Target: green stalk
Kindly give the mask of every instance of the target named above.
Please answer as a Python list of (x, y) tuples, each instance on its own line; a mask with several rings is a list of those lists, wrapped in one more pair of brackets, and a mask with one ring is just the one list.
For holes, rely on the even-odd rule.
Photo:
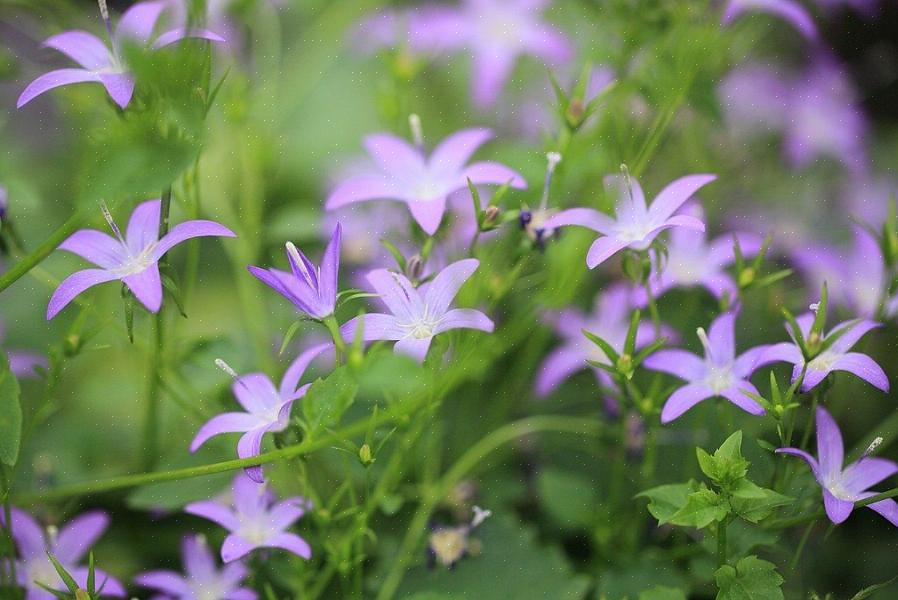
[(335, 365), (339, 367), (342, 363), (342, 359), (345, 349), (345, 344), (340, 331), (340, 327), (334, 315), (332, 314), (321, 321), (327, 328), (334, 342), (335, 352)]
[(716, 553), (717, 557), (717, 564), (718, 568), (727, 564), (727, 530), (729, 523), (729, 517), (727, 517), (717, 525), (717, 549)]

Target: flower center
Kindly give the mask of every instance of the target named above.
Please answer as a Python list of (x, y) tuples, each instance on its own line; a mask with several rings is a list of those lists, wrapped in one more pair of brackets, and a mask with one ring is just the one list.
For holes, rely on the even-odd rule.
[(50, 561), (42, 557), (30, 561), (26, 563), (25, 568), (29, 582), (38, 582), (53, 588), (58, 588), (61, 581), (55, 569)]
[(152, 243), (142, 249), (140, 253), (133, 255), (125, 246), (125, 251), (128, 256), (128, 258), (121, 266), (111, 270), (115, 274), (121, 276), (126, 276), (138, 274), (142, 272), (155, 262), (153, 258), (153, 252), (157, 243)]
[(229, 590), (220, 582), (214, 580), (208, 581), (190, 581), (189, 586), (193, 594), (192, 598), (196, 600), (221, 600)]
[(239, 531), (239, 536), (254, 544), (259, 545), (265, 544), (272, 532), (267, 523), (263, 520), (259, 519), (242, 522)]
[(434, 336), (434, 330), (437, 324), (437, 321), (430, 320), (425, 317), (409, 325), (409, 335), (417, 339), (427, 339)]
[(705, 379), (706, 385), (718, 394), (732, 386), (734, 381), (731, 365), (718, 365), (706, 360), (708, 372)]
[(840, 358), (840, 354), (829, 351), (825, 351), (813, 359), (808, 364), (808, 368), (812, 370), (821, 371), (827, 371), (831, 370), (833, 363)]

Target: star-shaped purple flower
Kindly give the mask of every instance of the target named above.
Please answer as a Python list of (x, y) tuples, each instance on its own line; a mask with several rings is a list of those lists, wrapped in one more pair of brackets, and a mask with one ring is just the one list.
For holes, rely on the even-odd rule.
[(145, 572), (135, 577), (134, 582), (138, 585), (158, 591), (163, 595), (153, 597), (157, 600), (203, 600), (210, 599), (233, 600), (257, 600), (258, 594), (249, 588), (240, 586), (249, 573), (247, 567), (239, 562), (231, 562), (218, 570), (213, 554), (203, 536), (186, 537), (182, 543), (182, 562), (186, 571), (186, 576), (170, 570), (160, 570)]
[(495, 104), (520, 55), (529, 55), (539, 58), (547, 65), (560, 65), (571, 59), (574, 53), (573, 46), (561, 32), (544, 22), (541, 17), (548, 4), (549, 0), (464, 0), (459, 7), (433, 6), (415, 10), (410, 21), (411, 48), (422, 51), (439, 52), (463, 50), (470, 52), (473, 61), (472, 86), (473, 101), (477, 106), (484, 107)]
[(338, 222), (330, 241), (325, 249), (320, 268), (316, 267), (309, 259), (290, 242), (286, 243), (287, 257), (291, 267), (291, 273), (272, 268), (265, 269), (254, 266), (247, 266), (250, 273), (293, 303), (297, 309), (315, 319), (322, 320), (334, 314), (337, 299), (342, 229)]
[(565, 210), (548, 219), (542, 226), (547, 230), (569, 225), (582, 226), (602, 234), (591, 246), (587, 255), (588, 268), (594, 268), (624, 248), (645, 250), (660, 232), (673, 227), (685, 227), (704, 232), (704, 224), (697, 218), (683, 214), (673, 214), (699, 189), (716, 179), (716, 175), (691, 175), (675, 180), (662, 190), (648, 208), (642, 189), (636, 180), (620, 175), (606, 177), (605, 184), (609, 192), (618, 198), (616, 206), (616, 220), (596, 210), (585, 208), (577, 208)]
[[(51, 553), (82, 589), (87, 587), (88, 569), (79, 565), (91, 547), (109, 526), (109, 517), (103, 512), (89, 512), (75, 518), (53, 535), (49, 535), (31, 515), (17, 508), (11, 508), (12, 531), (19, 557), (16, 563), (18, 582), (26, 591), (26, 600), (54, 600), (55, 596), (37, 585), (37, 581), (62, 592), (67, 589), (46, 554)], [(121, 583), (100, 569), (95, 569), (95, 585), (98, 590), (102, 589), (101, 596), (125, 597), (126, 593)]]
[[(866, 381), (886, 393), (889, 389), (888, 378), (882, 368), (868, 355), (849, 351), (865, 334), (881, 325), (865, 318), (843, 322), (828, 333), (823, 334), (819, 343), (825, 345), (828, 338), (834, 335), (840, 335), (831, 345), (810, 360), (800, 390), (806, 392), (818, 385), (826, 376), (835, 371), (847, 371)], [(794, 342), (785, 342), (772, 345), (768, 348), (764, 358), (765, 363), (780, 361), (794, 363), (792, 381), (796, 381), (805, 365), (805, 360), (791, 328), (787, 326), (788, 331)], [(807, 313), (796, 318), (797, 323), (805, 340), (808, 340), (814, 320), (814, 315)]]
[(163, 294), (158, 263), (161, 257), (176, 245), (193, 238), (207, 236), (236, 237), (231, 230), (215, 222), (203, 220), (186, 221), (173, 227), (162, 239), (158, 238), (160, 219), (161, 201), (157, 199), (144, 202), (133, 211), (124, 237), (107, 212), (107, 219), (116, 237), (91, 229), (80, 230), (64, 241), (58, 248), (78, 255), (101, 268), (78, 271), (63, 280), (50, 299), (47, 311), (47, 320), (52, 319), (77, 296), (91, 287), (108, 281), (121, 280), (150, 312), (158, 312), (161, 306)]
[(526, 188), (526, 183), (520, 174), (508, 167), (497, 162), (483, 161), (466, 164), (479, 147), (493, 136), (489, 129), (466, 129), (453, 134), (441, 142), (428, 157), (422, 150), (395, 136), (385, 133), (368, 136), (364, 143), (367, 151), (378, 167), (377, 171), (351, 178), (338, 185), (327, 198), (326, 209), (333, 210), (350, 203), (374, 200), (398, 200), (406, 203), (414, 219), (429, 236), (435, 234), (445, 213), (447, 197), (454, 192), (467, 188), (468, 179), (475, 185), (503, 185), (508, 183), (515, 188)]
[[(304, 396), (311, 384), (300, 386), (299, 382), (310, 363), (332, 344), (325, 343), (310, 348), (301, 354), (288, 368), (278, 389), (264, 373), (253, 373), (237, 378), (232, 387), (233, 393), (246, 412), (228, 412), (215, 416), (202, 426), (191, 443), (190, 452), (196, 452), (208, 439), (221, 434), (239, 432), (244, 434), (238, 442), (237, 451), (239, 459), (260, 455), (262, 438), (266, 433), (283, 431), (289, 424), (291, 408), (294, 402)], [(263, 480), (263, 468), (259, 465), (245, 468), (246, 474), (260, 484)]]
[(666, 424), (674, 420), (702, 401), (714, 397), (722, 397), (746, 412), (756, 415), (764, 414), (764, 409), (744, 392), (759, 393), (749, 380), (752, 373), (765, 363), (761, 361), (768, 346), (759, 346), (746, 351), (737, 357), (735, 351), (735, 312), (729, 312), (721, 315), (713, 321), (707, 334), (702, 328), (698, 328), (698, 336), (704, 348), (704, 359), (689, 352), (677, 349), (661, 350), (649, 356), (643, 363), (646, 368), (670, 374), (684, 380), (688, 383), (675, 391), (666, 401), (661, 414), (661, 422)]
[(276, 502), (273, 494), (265, 484), (257, 484), (240, 472), (233, 481), (233, 508), (215, 501), (201, 501), (188, 504), (185, 508), (185, 512), (213, 521), (229, 531), (221, 549), (222, 560), (227, 563), (240, 559), (256, 549), (265, 548), (283, 549), (305, 559), (311, 558), (311, 549), (308, 543), (298, 535), (288, 532), (287, 528), (301, 518), (311, 507), (310, 502), (303, 497), (292, 497)]
[[(672, 229), (667, 247), (667, 256), (661, 271), (653, 271), (649, 281), (654, 297), (659, 297), (671, 289), (698, 286), (704, 287), (716, 298), (720, 299), (727, 295), (731, 301), (735, 300), (738, 293), (738, 287), (732, 277), (724, 268), (733, 262), (735, 258), (733, 234), (724, 234), (708, 242), (704, 232), (690, 228), (678, 227)], [(762, 240), (759, 236), (745, 233), (736, 234), (743, 256), (747, 258), (756, 255), (761, 248)], [(633, 293), (637, 306), (645, 306), (648, 300), (646, 292), (643, 288), (636, 288)], [(703, 211), (697, 203), (683, 212), (703, 221)]]
[(722, 21), (726, 26), (748, 12), (764, 12), (779, 18), (789, 23), (807, 39), (815, 42), (819, 40), (819, 33), (815, 23), (809, 12), (799, 3), (793, 0), (730, 0), (724, 13)]
[(51, 71), (32, 81), (21, 94), (17, 102), (18, 109), (39, 95), (57, 87), (78, 83), (93, 82), (101, 83), (115, 103), (122, 108), (126, 108), (132, 97), (135, 84), (134, 79), (123, 62), (122, 48), (129, 43), (158, 49), (186, 38), (199, 38), (223, 43), (224, 39), (212, 31), (180, 28), (167, 31), (153, 39), (152, 35), (159, 17), (166, 7), (166, 2), (152, 1), (136, 3), (123, 14), (111, 36), (111, 48), (95, 35), (85, 31), (67, 31), (51, 37), (44, 42), (44, 46), (61, 52), (79, 64), (81, 68), (68, 68)]
[(367, 279), (391, 314), (374, 313), (362, 315), (347, 322), (341, 329), (342, 336), (350, 342), (355, 338), (357, 327), (362, 327), (363, 339), (367, 341), (383, 340), (396, 342), (394, 350), (398, 353), (407, 354), (421, 363), (424, 359), (434, 336), (452, 329), (467, 328), (490, 332), (495, 328), (493, 322), (482, 312), (471, 309), (450, 309), (450, 304), (462, 286), (480, 265), (477, 259), (465, 259), (448, 265), (429, 282), (416, 289), (404, 275), (383, 269), (374, 270), (368, 274)]
[[(618, 352), (623, 352), (630, 323), (630, 291), (623, 285), (617, 285), (596, 296), (592, 313), (586, 314), (579, 310), (567, 308), (551, 318), (554, 329), (563, 339), (562, 344), (549, 353), (540, 366), (535, 385), (535, 394), (544, 398), (569, 377), (582, 369), (591, 368), (602, 385), (612, 389), (615, 385), (609, 373), (599, 368), (589, 366), (588, 359), (610, 366), (609, 359), (602, 350), (583, 335), (583, 329), (605, 340)], [(649, 323), (641, 323), (637, 329), (636, 348), (642, 348), (656, 339), (653, 326)]]
[[(877, 494), (866, 490), (898, 472), (898, 464), (886, 459), (866, 456), (848, 465), (843, 470), (844, 448), (841, 433), (837, 424), (830, 414), (822, 407), (818, 407), (816, 413), (817, 433), (817, 459), (806, 452), (797, 448), (779, 448), (775, 452), (793, 455), (801, 458), (807, 462), (822, 489), (825, 509), (828, 517), (835, 524), (840, 524), (848, 518), (853, 510), (856, 502), (873, 496)], [(898, 503), (892, 499), (886, 499), (867, 505), (894, 525), (898, 527)]]

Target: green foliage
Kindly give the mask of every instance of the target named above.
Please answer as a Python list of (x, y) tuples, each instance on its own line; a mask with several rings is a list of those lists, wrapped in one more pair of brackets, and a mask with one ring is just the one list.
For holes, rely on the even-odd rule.
[(5, 353), (0, 350), (0, 461), (7, 466), (14, 466), (18, 460), (22, 429), (22, 411), (19, 397), (20, 393), (19, 383), (11, 371), (8, 359)]
[(784, 596), (781, 587), (783, 580), (773, 564), (751, 555), (738, 561), (735, 566), (723, 565), (715, 573), (715, 580), (719, 589), (717, 600), (782, 600)]
[(327, 378), (320, 379), (313, 383), (306, 394), (301, 400), (302, 412), (305, 418), (305, 424), (310, 434), (335, 425), (339, 422), (345, 412), (355, 399), (359, 387), (349, 371), (347, 366), (336, 368)]

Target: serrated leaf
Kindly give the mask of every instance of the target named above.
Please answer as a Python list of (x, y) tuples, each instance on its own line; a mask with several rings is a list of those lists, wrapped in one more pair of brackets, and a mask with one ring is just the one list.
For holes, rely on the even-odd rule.
[(736, 566), (724, 565), (717, 570), (714, 575), (719, 591), (716, 596), (717, 600), (783, 600), (784, 596), (781, 589), (783, 580), (772, 563), (760, 559), (755, 556), (747, 556), (739, 561)]
[(11, 371), (8, 359), (5, 353), (0, 350), (0, 460), (4, 464), (11, 467), (15, 465), (18, 459), (21, 440), (22, 424), (22, 411), (20, 401), (20, 388), (17, 380)]
[(701, 448), (696, 449), (697, 458), (701, 469), (705, 475), (717, 484), (724, 488), (728, 488), (747, 475), (749, 463), (741, 455), (742, 431), (737, 431), (724, 441), (722, 445), (715, 451), (714, 455), (709, 454)]
[(861, 590), (850, 599), (853, 600), (865, 600), (870, 597), (876, 592), (887, 587), (892, 585), (898, 581), (898, 574), (896, 576), (882, 583), (871, 585)]
[(670, 518), (669, 522), (675, 525), (690, 527), (703, 528), (714, 522), (720, 522), (730, 513), (730, 507), (724, 498), (712, 490), (705, 488), (689, 494), (684, 505)]
[(793, 499), (766, 488), (761, 487), (746, 479), (742, 479), (736, 487), (730, 490), (730, 503), (735, 513), (745, 520), (756, 523), (770, 515), (776, 508), (791, 503)]
[(648, 511), (659, 521), (659, 525), (666, 523), (686, 504), (689, 494), (699, 489), (697, 482), (691, 480), (687, 483), (681, 484), (669, 484), (655, 487), (637, 494), (636, 498), (649, 498)]
[(312, 432), (323, 427), (330, 427), (336, 425), (340, 420), (343, 414), (353, 401), (358, 390), (358, 385), (345, 366), (337, 369), (326, 378), (318, 380), (312, 384), (307, 393), (300, 401), (307, 425)]

